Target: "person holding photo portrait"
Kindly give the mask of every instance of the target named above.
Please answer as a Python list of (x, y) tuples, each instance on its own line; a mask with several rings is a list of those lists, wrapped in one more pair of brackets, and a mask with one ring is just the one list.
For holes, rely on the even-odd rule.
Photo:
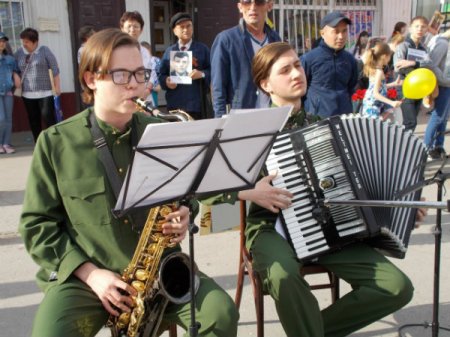
[[(206, 108), (207, 95), (209, 89), (211, 73), (210, 58), (210, 53), (209, 49), (205, 44), (193, 40), (193, 23), (190, 14), (182, 12), (175, 14), (170, 21), (170, 26), (174, 34), (179, 39), (176, 43), (167, 48), (161, 60), (160, 66), (157, 71), (160, 85), (166, 92), (167, 110), (173, 110), (180, 109), (188, 113), (195, 119), (202, 119), (207, 117)], [(189, 77), (191, 80), (184, 82), (183, 76)], [(193, 71), (188, 72), (191, 66)], [(171, 59), (173, 65), (171, 70)]]

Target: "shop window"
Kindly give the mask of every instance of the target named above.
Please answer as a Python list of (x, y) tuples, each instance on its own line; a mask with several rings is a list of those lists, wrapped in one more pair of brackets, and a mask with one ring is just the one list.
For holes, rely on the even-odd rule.
[(9, 39), (9, 43), (13, 51), (17, 50), (17, 48), (21, 45), (20, 40), (20, 34), (25, 27), (24, 18), (24, 8), (23, 1), (0, 1), (0, 29), (7, 35)]

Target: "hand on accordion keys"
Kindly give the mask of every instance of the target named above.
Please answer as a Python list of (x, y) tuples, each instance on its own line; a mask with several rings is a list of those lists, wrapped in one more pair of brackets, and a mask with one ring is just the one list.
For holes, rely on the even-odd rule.
[(285, 189), (277, 188), (271, 185), (272, 180), (276, 178), (278, 172), (274, 172), (263, 178), (257, 182), (254, 189), (245, 190), (238, 192), (238, 198), (241, 200), (246, 200), (251, 201), (257, 204), (262, 207), (267, 209), (272, 212), (277, 213), (282, 209), (284, 209), (290, 206), (293, 194), (286, 190)]

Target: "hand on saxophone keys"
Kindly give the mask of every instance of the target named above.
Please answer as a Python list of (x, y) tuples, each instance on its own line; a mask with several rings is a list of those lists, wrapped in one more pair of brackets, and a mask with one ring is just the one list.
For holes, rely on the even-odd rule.
[(130, 285), (123, 281), (119, 275), (109, 270), (99, 268), (91, 262), (86, 262), (79, 267), (74, 273), (80, 280), (87, 284), (100, 299), (104, 308), (112, 315), (119, 316), (120, 314), (119, 310), (122, 312), (130, 312), (134, 304), (133, 297), (137, 295), (137, 291)]
[(179, 209), (171, 213), (166, 216), (166, 222), (162, 226), (163, 234), (175, 234), (174, 238), (171, 239), (171, 243), (179, 243), (185, 238), (189, 223), (189, 208), (185, 206), (181, 206)]

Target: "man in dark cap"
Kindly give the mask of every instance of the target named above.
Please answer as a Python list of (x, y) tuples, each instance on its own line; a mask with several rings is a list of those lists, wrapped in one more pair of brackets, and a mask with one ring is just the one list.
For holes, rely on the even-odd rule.
[[(193, 24), (191, 16), (187, 13), (181, 12), (175, 14), (170, 21), (170, 26), (174, 34), (179, 39), (176, 43), (167, 48), (161, 60), (160, 66), (158, 70), (158, 77), (160, 85), (166, 92), (166, 98), (168, 110), (180, 109), (188, 113), (195, 119), (202, 119), (207, 117), (206, 97), (210, 82), (211, 73), (210, 58), (210, 53), (208, 47), (204, 44), (193, 40)], [(192, 52), (192, 71), (187, 75), (193, 79), (191, 84), (177, 84), (170, 80), (170, 53), (179, 51)]]
[(341, 12), (336, 11), (328, 14), (320, 22), (322, 40), (318, 47), (303, 55), (301, 61), (307, 77), (308, 89), (304, 100), (305, 112), (325, 118), (334, 115), (347, 114), (353, 112), (351, 97), (354, 91), (358, 78), (357, 62), (353, 56), (345, 50), (345, 46), (348, 36), (348, 27), (351, 23), (350, 19), (344, 16)]

